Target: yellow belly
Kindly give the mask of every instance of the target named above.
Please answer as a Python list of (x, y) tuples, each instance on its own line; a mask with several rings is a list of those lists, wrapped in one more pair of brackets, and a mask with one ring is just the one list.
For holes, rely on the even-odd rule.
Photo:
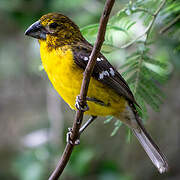
[[(80, 92), (81, 85), (83, 77), (83, 70), (74, 63), (73, 56), (71, 49), (67, 46), (65, 46), (55, 50), (48, 51), (47, 47), (45, 42), (41, 41), (40, 44), (40, 51), (42, 63), (45, 70), (51, 82), (56, 90), (64, 100), (72, 109), (76, 109), (75, 106), (75, 100), (77, 96)], [(102, 101), (109, 106), (103, 106), (99, 104), (89, 101), (87, 102), (90, 110), (84, 113), (96, 116), (100, 116), (115, 115), (119, 113), (124, 110), (126, 104), (126, 100), (122, 97), (117, 94), (110, 88), (93, 78), (92, 77), (90, 82), (87, 96), (91, 98), (95, 98)]]

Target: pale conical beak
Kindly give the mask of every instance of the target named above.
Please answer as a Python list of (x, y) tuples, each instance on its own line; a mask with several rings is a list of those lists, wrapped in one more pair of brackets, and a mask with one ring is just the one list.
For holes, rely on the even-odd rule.
[(41, 24), (39, 20), (37, 21), (30, 26), (25, 32), (25, 35), (30, 36), (35, 38), (40, 39), (46, 40), (46, 35), (48, 32)]

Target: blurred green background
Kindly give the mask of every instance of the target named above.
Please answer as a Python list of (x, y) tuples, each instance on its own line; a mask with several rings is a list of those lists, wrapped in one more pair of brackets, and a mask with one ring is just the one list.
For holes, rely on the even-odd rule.
[[(105, 0), (0, 0), (0, 180), (42, 180), (47, 179), (59, 160), (65, 144), (67, 128), (71, 126), (75, 112), (70, 109), (58, 95), (52, 87), (45, 73), (41, 68), (41, 64), (39, 52), (39, 46), (37, 41), (24, 36), (25, 29), (44, 14), (51, 12), (60, 12), (66, 15), (72, 19), (81, 27), (98, 22), (104, 5)], [(146, 124), (147, 128), (168, 158), (170, 170), (167, 174), (160, 175), (152, 164), (134, 136), (129, 144), (126, 140), (127, 134), (127, 129), (123, 125), (114, 137), (110, 136), (114, 126), (113, 123), (108, 124), (104, 124), (104, 118), (98, 118), (87, 130), (81, 137), (81, 144), (75, 148), (70, 161), (62, 176), (62, 180), (85, 180), (149, 180), (153, 179), (162, 180), (176, 180), (180, 179), (180, 108), (180, 63), (178, 54), (173, 55), (173, 48), (177, 41), (168, 37), (163, 37), (159, 40), (156, 48), (162, 49), (161, 47), (167, 48), (164, 51), (168, 52), (168, 56), (172, 61), (172, 72), (169, 80), (163, 88), (166, 98), (158, 113), (148, 108), (149, 118)], [(128, 2), (117, 0), (113, 10), (112, 14), (121, 9)], [(120, 54), (116, 55), (116, 59), (123, 56), (123, 52)]]

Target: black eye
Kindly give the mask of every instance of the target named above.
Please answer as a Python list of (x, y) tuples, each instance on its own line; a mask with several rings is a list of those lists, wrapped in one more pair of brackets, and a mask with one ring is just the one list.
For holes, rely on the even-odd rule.
[(50, 28), (55, 29), (58, 25), (58, 24), (54, 22), (55, 23), (51, 23), (49, 26)]

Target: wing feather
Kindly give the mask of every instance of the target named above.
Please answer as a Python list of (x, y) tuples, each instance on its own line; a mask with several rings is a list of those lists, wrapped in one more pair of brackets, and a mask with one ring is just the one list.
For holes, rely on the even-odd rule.
[[(132, 103), (138, 105), (134, 98), (134, 97), (128, 85), (121, 75), (120, 74), (107, 60), (104, 56), (100, 53), (97, 59), (96, 64), (93, 71), (92, 76), (99, 81), (111, 88), (118, 94), (121, 96), (123, 96), (127, 99)], [(75, 62), (80, 68), (85, 69), (89, 60), (92, 49), (92, 47), (89, 43), (87, 44), (80, 44), (77, 46), (73, 47), (73, 51), (74, 59)]]

